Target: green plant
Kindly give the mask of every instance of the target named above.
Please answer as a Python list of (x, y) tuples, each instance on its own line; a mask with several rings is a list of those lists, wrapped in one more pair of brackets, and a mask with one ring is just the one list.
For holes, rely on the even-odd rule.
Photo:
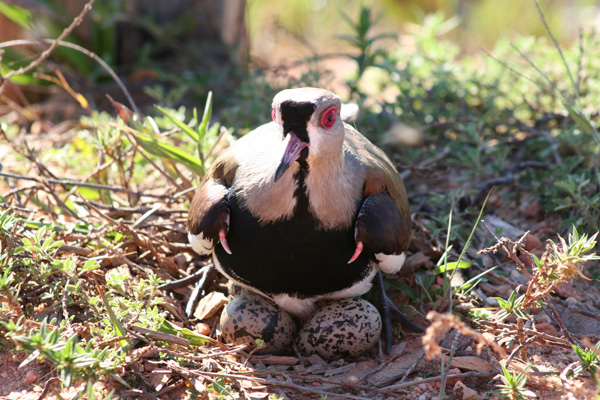
[(598, 381), (598, 369), (600, 366), (600, 341), (596, 345), (590, 348), (583, 348), (577, 345), (571, 345), (574, 351), (580, 361), (579, 365), (573, 371), (576, 376), (580, 375), (584, 371), (588, 371), (591, 377), (597, 385)]
[(531, 365), (529, 363), (523, 372), (510, 372), (505, 366), (501, 365), (503, 374), (500, 377), (502, 384), (498, 384), (499, 392), (505, 399), (514, 400), (525, 400), (531, 398), (538, 397), (535, 393), (525, 388), (527, 382), (527, 378), (525, 374)]
[(219, 400), (231, 400), (240, 398), (240, 395), (236, 392), (234, 392), (230, 384), (226, 382), (226, 380), (222, 378), (218, 378), (208, 385), (207, 384), (208, 389), (209, 389), (216, 393), (218, 397), (216, 398)]
[(73, 335), (62, 327), (50, 327), (45, 319), (40, 325), (39, 329), (28, 330), (18, 323), (10, 322), (2, 324), (8, 332), (8, 336), (17, 344), (18, 349), (29, 352), (30, 356), (20, 365), (23, 366), (37, 359), (46, 360), (52, 363), (60, 372), (61, 381), (66, 387), (70, 387), (75, 379), (83, 379), (90, 387), (97, 380), (99, 374), (111, 374), (114, 370), (114, 365), (110, 358), (108, 349), (100, 350), (93, 347), (91, 341), (84, 346), (80, 341), (77, 335)]
[(386, 33), (377, 35), (370, 35), (374, 26), (379, 21), (380, 17), (373, 19), (371, 15), (371, 9), (367, 7), (361, 7), (359, 16), (356, 22), (343, 12), (340, 13), (345, 22), (352, 28), (352, 35), (339, 35), (338, 37), (348, 43), (359, 52), (357, 55), (348, 55), (347, 57), (355, 61), (357, 65), (357, 70), (355, 75), (352, 79), (347, 81), (347, 83), (353, 95), (360, 95), (358, 85), (367, 68), (373, 66), (379, 66), (380, 60), (385, 54), (384, 50), (375, 48), (375, 44), (381, 40), (387, 38), (394, 38), (395, 34)]
[(520, 319), (527, 320), (531, 317), (524, 311), (523, 306), (525, 299), (525, 295), (518, 296), (521, 286), (519, 286), (514, 290), (512, 291), (508, 299), (504, 299), (499, 297), (494, 297), (498, 302), (500, 309), (494, 316), (495, 321), (502, 321), (511, 316), (514, 316)]

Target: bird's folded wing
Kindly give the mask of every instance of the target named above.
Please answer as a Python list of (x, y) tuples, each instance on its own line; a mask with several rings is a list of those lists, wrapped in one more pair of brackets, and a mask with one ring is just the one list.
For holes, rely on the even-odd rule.
[[(411, 231), (411, 221), (408, 200), (402, 179), (389, 159), (384, 152), (355, 130), (347, 126), (346, 133), (347, 144), (354, 148), (366, 167), (365, 175), (364, 196), (365, 201), (361, 210), (365, 217), (363, 221), (367, 230), (376, 230), (375, 225), (380, 224), (379, 231), (368, 233), (379, 237), (371, 239), (384, 242), (378, 247), (384, 246), (386, 254), (400, 254), (408, 249)], [(386, 194), (381, 196), (368, 199), (379, 194)]]
[(213, 246), (219, 239), (219, 231), (223, 230), (227, 231), (229, 215), (229, 206), (227, 196), (234, 179), (237, 167), (237, 163), (231, 152), (226, 152), (216, 160), (212, 167), (207, 173), (195, 194), (190, 206), (188, 217), (187, 226), (190, 238), (194, 237), (194, 241), (199, 245), (194, 248), (201, 253), (211, 252)]

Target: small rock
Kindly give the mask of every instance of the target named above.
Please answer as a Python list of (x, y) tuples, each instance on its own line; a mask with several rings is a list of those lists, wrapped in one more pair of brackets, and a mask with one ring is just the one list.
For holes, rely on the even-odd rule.
[(571, 285), (566, 283), (563, 283), (556, 286), (555, 290), (558, 295), (565, 298), (569, 301), (569, 298), (573, 298), (576, 302), (577, 301), (581, 302), (583, 299), (582, 297), (575, 288)]
[(459, 400), (473, 400), (479, 398), (477, 391), (469, 388), (461, 381), (457, 381), (453, 389), (453, 398)]
[(536, 202), (532, 202), (527, 206), (523, 212), (523, 215), (527, 218), (537, 220), (540, 215), (541, 209), (541, 208), (540, 204)]
[(194, 329), (198, 334), (207, 336), (210, 334), (211, 330), (211, 326), (203, 322), (199, 322), (194, 328)]
[(495, 298), (491, 297), (489, 297), (485, 299), (486, 304), (490, 305), (491, 306), (498, 306), (498, 302)]
[(392, 126), (384, 135), (383, 143), (381, 143), (382, 147), (389, 149), (402, 149), (408, 147), (417, 147), (423, 142), (423, 135), (420, 130), (408, 125), (399, 122), (392, 125)]
[[(458, 368), (451, 368), (448, 370), (448, 374), (449, 376), (459, 374), (461, 373), (461, 370)], [(449, 385), (456, 384), (456, 382), (460, 380), (459, 378), (449, 378), (447, 382), (448, 382)]]
[(27, 384), (33, 384), (39, 379), (39, 375), (36, 371), (32, 370), (30, 370), (26, 373), (25, 380)]
[(181, 268), (184, 269), (189, 263), (189, 261), (187, 253), (181, 253), (177, 255), (174, 258), (175, 263)]
[(533, 234), (529, 233), (526, 238), (525, 249), (526, 250), (531, 252), (535, 250), (542, 249), (543, 245), (539, 238)]
[(501, 284), (496, 287), (496, 289), (500, 297), (504, 298), (504, 299), (508, 298), (514, 289), (511, 285), (505, 284)]
[(523, 285), (528, 283), (528, 281), (527, 276), (515, 269), (516, 270), (511, 271), (510, 276), (510, 278), (518, 283)]
[(513, 240), (519, 239), (525, 232), (522, 230), (493, 215), (487, 215), (482, 218), (487, 224), (493, 232), (495, 232), (497, 236), (502, 237), (507, 237)]

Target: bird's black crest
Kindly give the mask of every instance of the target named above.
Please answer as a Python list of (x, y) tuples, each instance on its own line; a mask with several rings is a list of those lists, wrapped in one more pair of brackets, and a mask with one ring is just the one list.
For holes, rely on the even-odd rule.
[(304, 142), (309, 143), (309, 139), (307, 129), (307, 125), (316, 107), (315, 104), (308, 102), (297, 102), (290, 100), (288, 100), (281, 103), (280, 107), (284, 130), (284, 135), (293, 130), (296, 135)]

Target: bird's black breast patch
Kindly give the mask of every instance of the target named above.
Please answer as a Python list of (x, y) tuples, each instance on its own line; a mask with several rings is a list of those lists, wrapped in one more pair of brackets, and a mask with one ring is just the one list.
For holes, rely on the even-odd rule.
[(283, 122), (284, 135), (293, 130), (297, 137), (308, 144), (309, 140), (307, 129), (307, 125), (316, 108), (315, 104), (308, 102), (297, 102), (290, 100), (280, 103), (280, 109)]
[(370, 262), (374, 260), (374, 254), (364, 251), (353, 263), (347, 264), (355, 249), (354, 230), (353, 226), (337, 230), (328, 230), (318, 229), (318, 223), (310, 213), (302, 207), (297, 207), (292, 218), (262, 225), (250, 211), (240, 206), (239, 200), (233, 192), (229, 198), (231, 217), (227, 238), (232, 254), (227, 254), (219, 243), (215, 248), (215, 255), (224, 271), (234, 279), (268, 294), (289, 294), (304, 298), (330, 293), (348, 288), (365, 278), (371, 270)]

